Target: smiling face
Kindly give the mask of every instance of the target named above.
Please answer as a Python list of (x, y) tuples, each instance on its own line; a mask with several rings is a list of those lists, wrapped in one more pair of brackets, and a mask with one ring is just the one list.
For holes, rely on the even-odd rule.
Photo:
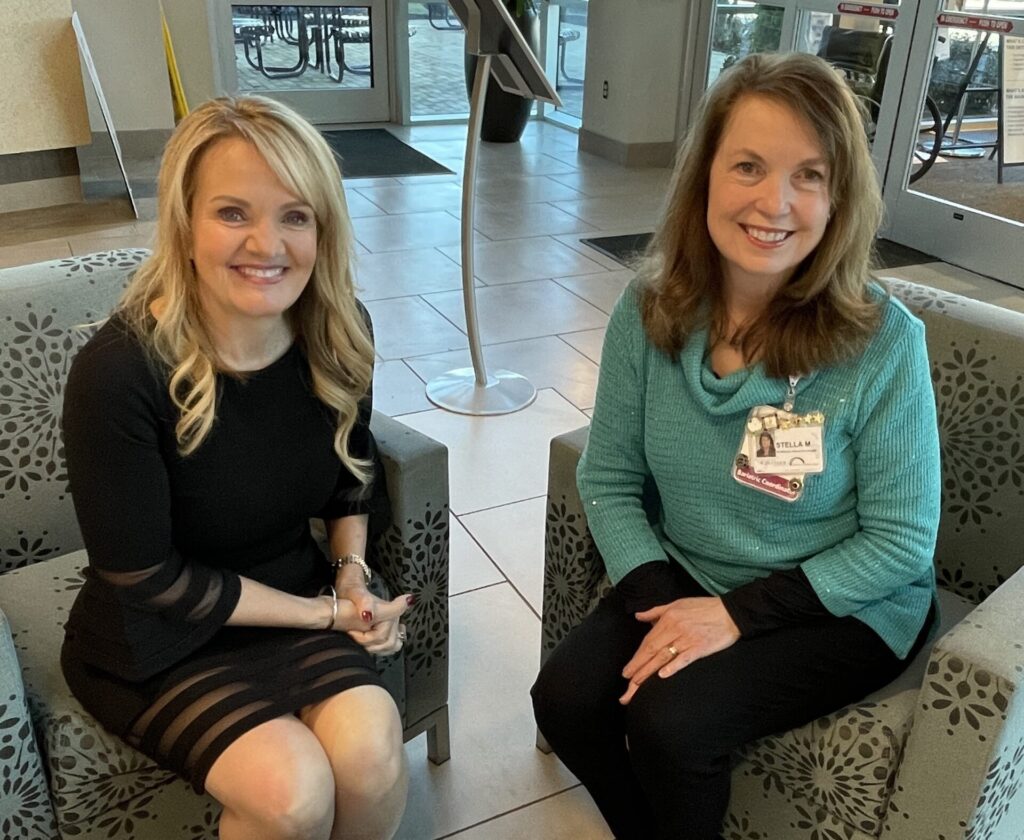
[(727, 121), (710, 169), (707, 209), (707, 224), (710, 235), (721, 256), (725, 284), (734, 290), (770, 294), (782, 286), (822, 239), (828, 222), (830, 208), (828, 163), (813, 130), (789, 109), (768, 98), (749, 95), (736, 102)]
[(191, 208), (192, 255), (203, 313), (216, 332), (227, 332), (259, 322), (279, 322), (301, 294), (311, 275), (317, 254), (317, 230), (313, 209), (286, 188), (253, 145), (239, 137), (230, 137), (215, 142), (200, 158), (196, 178), (196, 189)]

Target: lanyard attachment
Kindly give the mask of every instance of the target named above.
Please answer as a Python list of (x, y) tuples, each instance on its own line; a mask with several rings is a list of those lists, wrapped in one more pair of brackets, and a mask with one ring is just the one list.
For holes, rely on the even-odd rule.
[(796, 387), (801, 377), (799, 376), (790, 375), (788, 378), (789, 385), (783, 405), (783, 409), (788, 412), (792, 412), (795, 400), (796, 392)]

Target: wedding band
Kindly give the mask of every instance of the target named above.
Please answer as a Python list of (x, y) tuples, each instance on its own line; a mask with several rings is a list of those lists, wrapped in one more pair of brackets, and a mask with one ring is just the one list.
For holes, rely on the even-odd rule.
[(679, 652), (674, 645), (669, 645), (666, 649), (669, 654), (671, 660), (677, 656), (678, 656)]
[(407, 638), (407, 632), (404, 626), (401, 626), (398, 631), (397, 637), (399, 641), (404, 643)]

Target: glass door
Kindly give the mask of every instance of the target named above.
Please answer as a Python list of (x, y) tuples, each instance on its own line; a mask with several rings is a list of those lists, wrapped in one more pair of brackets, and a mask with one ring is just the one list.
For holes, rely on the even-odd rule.
[(577, 128), (581, 127), (588, 29), (589, 0), (560, 0), (549, 5), (555, 17), (549, 20), (549, 28), (555, 28), (548, 39), (546, 68), (549, 78), (553, 80), (562, 103), (557, 109), (545, 104), (545, 115), (553, 111), (561, 115), (570, 126)]
[(292, 106), (315, 124), (339, 124), (355, 122), (386, 121), (390, 118), (387, 42), (386, 0), (361, 0), (345, 5), (319, 0), (308, 0), (302, 5), (242, 4), (228, 0), (215, 0), (214, 23), (221, 87), (228, 93), (267, 95)]
[[(922, 0), (904, 84), (903, 101), (916, 107), (906, 106), (896, 125), (893, 161), (886, 178), (885, 193), (889, 221), (886, 237), (962, 267), (1024, 288), (1024, 28), (1024, 0)], [(931, 164), (922, 168), (922, 150), (934, 154)], [(937, 146), (930, 125), (939, 123)]]
[(706, 54), (697, 56), (697, 67), (703, 69), (703, 84), (696, 84), (690, 104), (690, 114), (703, 91), (715, 81), (722, 72), (745, 55), (755, 52), (807, 52), (821, 56), (831, 63), (865, 104), (868, 118), (865, 129), (872, 143), (872, 154), (881, 180), (886, 175), (900, 95), (899, 73), (889, 74), (889, 67), (904, 67), (909, 53), (914, 20), (912, 10), (908, 15), (900, 3), (855, 3), (832, 0), (772, 0), (762, 3), (749, 0), (718, 0), (709, 3), (705, 12), (710, 18)]
[(408, 88), (406, 121), (443, 120), (464, 120), (469, 114), (469, 101), (466, 79), (465, 34), (461, 23), (446, 2), (415, 2), (407, 2), (407, 46)]

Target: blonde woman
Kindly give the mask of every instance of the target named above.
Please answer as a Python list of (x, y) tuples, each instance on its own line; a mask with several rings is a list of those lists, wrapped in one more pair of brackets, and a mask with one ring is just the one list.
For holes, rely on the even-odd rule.
[[(370, 518), (386, 517), (386, 496), (369, 426), (374, 348), (365, 315), (355, 300), (350, 265), (352, 239), (337, 163), (318, 132), (284, 105), (254, 97), (210, 101), (182, 121), (166, 148), (159, 177), (157, 238), (154, 253), (139, 269), (114, 313), (73, 361), (65, 403), (64, 430), (71, 489), (89, 560), (87, 578), (67, 622), (62, 664), (69, 686), (84, 707), (111, 731), (221, 802), (221, 838), (384, 838), (393, 836), (405, 805), (407, 781), (399, 713), (377, 674), (370, 654), (393, 654), (403, 643), (401, 616), (413, 603), (409, 594), (381, 602), (366, 589), (371, 573), (365, 562)], [(331, 551), (325, 558), (308, 530), (311, 516), (325, 520)]]

